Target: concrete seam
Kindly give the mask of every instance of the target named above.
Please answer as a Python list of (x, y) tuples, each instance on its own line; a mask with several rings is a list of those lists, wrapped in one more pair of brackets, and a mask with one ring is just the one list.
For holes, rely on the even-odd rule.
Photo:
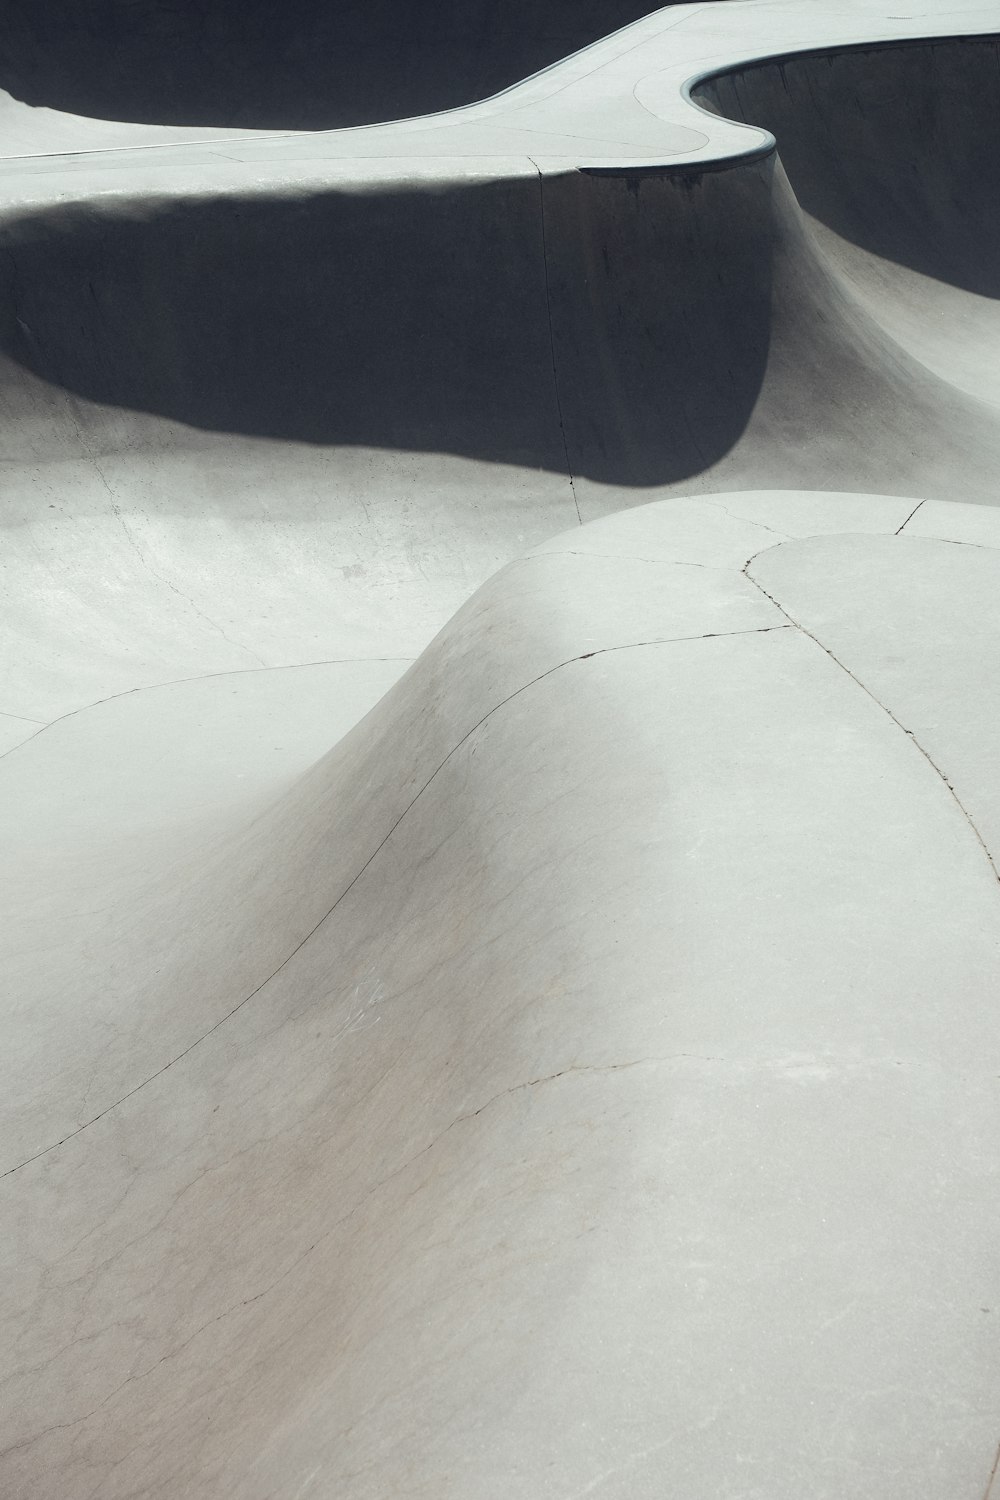
[(30, 724), (34, 724), (42, 728), (48, 727), (49, 721), (34, 719), (27, 716), (11, 713), (7, 711), (0, 711), (0, 718), (11, 719), (20, 722)]
[(835, 665), (850, 678), (911, 742), (942, 783), (977, 841), (990, 868), (994, 881), (1000, 886), (1000, 872), (988, 845), (970, 813), (947, 775), (917, 738), (915, 732), (907, 728), (885, 703), (827, 646), (812, 632), (792, 615), (750, 572), (751, 565), (766, 551), (771, 551), (783, 544), (775, 544), (750, 558), (741, 571), (750, 583), (783, 614), (792, 626), (824, 652)]
[(697, 497), (699, 503), (717, 510), (735, 520), (747, 525), (763, 530), (780, 538), (784, 541), (796, 540), (790, 533), (783, 532), (758, 520), (740, 514), (727, 507), (711, 497), (702, 495)]
[[(316, 661), (266, 664), (262, 662), (260, 666), (227, 668), (180, 678), (141, 684), (73, 708), (49, 721), (25, 719), (25, 722), (35, 723), (40, 727), (27, 740), (0, 755), (0, 762), (34, 740), (45, 730), (50, 730), (72, 718), (121, 699), (148, 692), (225, 677), (255, 674), (262, 672), (289, 672), (316, 667), (343, 665), (404, 663), (412, 664), (418, 658), (406, 656), (393, 657), (358, 657), (323, 659)], [(0, 717), (24, 717), (0, 713)]]
[(622, 553), (590, 552), (568, 548), (560, 549), (551, 547), (546, 550), (540, 550), (528, 556), (533, 560), (539, 558), (568, 556), (594, 559), (641, 563), (656, 566), (683, 567), (714, 571), (729, 571), (723, 567), (699, 562), (669, 558), (654, 558)]
[(373, 1184), (350, 1210), (340, 1216), (315, 1240), (304, 1248), (278, 1276), (259, 1291), (232, 1304), (193, 1331), (178, 1345), (159, 1358), (145, 1370), (131, 1374), (103, 1397), (96, 1407), (69, 1422), (54, 1424), (0, 1451), (0, 1458), (27, 1449), (53, 1432), (71, 1430), (83, 1424), (105, 1407), (122, 1390), (130, 1384), (142, 1381), (162, 1365), (175, 1358), (209, 1328), (265, 1298), (298, 1269), (316, 1249), (359, 1213), (372, 1198), (438, 1146), (449, 1133), (464, 1123), (476, 1118), (502, 1099), (552, 1083), (568, 1076), (592, 1074), (603, 1075), (678, 1061), (719, 1062), (725, 1059), (697, 1054), (679, 1053), (663, 1057), (642, 1058), (618, 1063), (569, 1066), (553, 1074), (525, 1080), (491, 1096), (475, 1109), (459, 1115), (442, 1129), (432, 1140)]
[(391, 1170), (365, 1191), (353, 1207), (339, 1217), (313, 1241), (305, 1247), (281, 1273), (259, 1291), (230, 1305), (198, 1327), (179, 1344), (162, 1355), (146, 1369), (129, 1375), (102, 1398), (96, 1407), (69, 1422), (59, 1423), (40, 1430), (0, 1451), (0, 1458), (28, 1449), (53, 1432), (71, 1430), (82, 1425), (105, 1407), (126, 1387), (144, 1380), (162, 1365), (175, 1358), (211, 1327), (265, 1298), (298, 1269), (316, 1249), (359, 1213), (369, 1201), (424, 1157), (433, 1151), (446, 1136), (460, 1125), (476, 1118), (502, 1099), (549, 1084), (571, 1075), (603, 1075), (684, 1060), (709, 1063), (720, 1062), (725, 1059), (698, 1054), (679, 1053), (666, 1056), (635, 1059), (619, 1063), (572, 1065), (552, 1074), (526, 1080), (490, 1096), (477, 1108), (459, 1115), (449, 1123), (423, 1147)]
[[(155, 1360), (147, 1369), (130, 1374), (102, 1398), (96, 1407), (69, 1422), (54, 1424), (0, 1451), (0, 1457), (28, 1449), (52, 1432), (70, 1430), (80, 1426), (109, 1404), (119, 1392), (129, 1385), (143, 1381), (157, 1369), (179, 1355), (210, 1328), (264, 1299), (298, 1270), (319, 1247), (360, 1212), (378, 1194), (436, 1148), (444, 1138), (461, 1125), (477, 1118), (502, 1100), (575, 1076), (605, 1076), (647, 1067), (653, 1068), (679, 1063), (727, 1064), (732, 1061), (722, 1055), (680, 1052), (607, 1063), (571, 1064), (553, 1073), (523, 1080), (488, 1097), (482, 1104), (455, 1117), (424, 1146), (393, 1168), (366, 1190), (354, 1205), (300, 1251), (276, 1277), (259, 1290), (231, 1304), (199, 1326), (180, 1343)], [(999, 1448), (983, 1500), (989, 1500), (993, 1483), (1000, 1465)]]
[(61, 1138), (0, 1173), (0, 1180), (10, 1176), (48, 1155), (78, 1136), (118, 1108), (181, 1061), (215, 1033), (259, 994), (282, 972), (335, 912), (369, 868), (423, 795), (456, 754), (487, 721), (516, 698), (556, 673), (575, 663), (624, 651), (723, 638), (732, 638), (786, 631), (793, 626), (788, 624), (725, 632), (710, 632), (691, 636), (625, 643), (621, 645), (597, 649), (562, 661), (516, 689), (485, 713), (454, 745), (400, 813), (372, 853), (329, 908), (278, 965), (251, 991), (213, 1025), (167, 1062), (97, 1114)]

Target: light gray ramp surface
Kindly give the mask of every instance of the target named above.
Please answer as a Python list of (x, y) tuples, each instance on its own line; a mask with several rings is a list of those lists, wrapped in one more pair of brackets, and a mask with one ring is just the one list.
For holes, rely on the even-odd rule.
[[(1000, 429), (990, 338), (996, 295), (996, 6), (907, 18), (874, 3), (727, 2), (667, 7), (485, 102), (395, 124), (281, 134), (231, 110), (222, 75), (212, 118), (143, 113), (107, 69), (50, 55), (39, 115), (0, 111), (0, 349), (2, 972), (3, 1349), (0, 1490), (21, 1500), (454, 1497), (715, 1496), (984, 1500), (998, 1449), (996, 774)], [(353, 54), (355, 95), (303, 90), (296, 106), (411, 112), (377, 28), (349, 12), (338, 67)], [(36, 70), (42, 6), (14, 30)], [(628, 16), (587, 6), (572, 24), (608, 32)], [(516, 34), (532, 64), (563, 22)], [(256, 103), (280, 105), (289, 52)], [(188, 110), (206, 81), (193, 72), (172, 96)]]

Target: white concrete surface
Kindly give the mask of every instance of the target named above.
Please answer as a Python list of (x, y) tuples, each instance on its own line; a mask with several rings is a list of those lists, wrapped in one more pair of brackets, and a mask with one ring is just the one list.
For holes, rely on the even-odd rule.
[[(387, 1497), (690, 1500), (986, 1500), (995, 1484), (1000, 1420), (997, 995), (1000, 978), (998, 723), (1000, 444), (987, 336), (996, 298), (875, 254), (803, 210), (762, 129), (707, 113), (687, 93), (697, 76), (799, 49), (997, 31), (995, 4), (902, 16), (874, 0), (731, 0), (667, 8), (487, 102), (427, 118), (333, 133), (199, 132), (0, 109), (2, 528), (0, 1217), (0, 1492), (14, 1500), (383, 1500)], [(922, 190), (934, 204), (969, 102), (934, 90), (955, 56), (934, 48)], [(964, 199), (942, 210), (944, 244), (972, 221)]]
[[(992, 792), (981, 678), (954, 670), (995, 650), (999, 521), (992, 549), (907, 533), (912, 505), (888, 498), (777, 493), (662, 503), (568, 533), (497, 575), (356, 731), (249, 826), (219, 831), (213, 851), (117, 898), (115, 918), (77, 913), (72, 977), (7, 1033), (10, 1222), (20, 1224), (5, 1284), (26, 1367), (14, 1366), (20, 1441), (5, 1457), (14, 1494), (51, 1472), (73, 1493), (135, 1494), (165, 1483), (186, 1494), (303, 1492), (496, 1494), (517, 1473), (538, 1493), (662, 1494), (665, 1481), (708, 1495), (720, 1472), (752, 1494), (974, 1494), (992, 1458), (996, 1388), (996, 995), (998, 882), (986, 851)], [(99, 955), (98, 972), (136, 974), (131, 945), (149, 967), (144, 987), (91, 985), (79, 954)], [(927, 653), (945, 593), (960, 597), (946, 657)]]

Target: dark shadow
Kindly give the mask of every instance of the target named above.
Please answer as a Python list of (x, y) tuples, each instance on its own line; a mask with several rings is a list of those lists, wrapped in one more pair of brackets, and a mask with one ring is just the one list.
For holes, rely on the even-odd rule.
[(199, 428), (313, 443), (442, 452), (561, 472), (567, 468), (608, 482), (641, 485), (671, 482), (708, 467), (734, 444), (748, 421), (763, 379), (770, 322), (771, 209), (769, 163), (708, 177), (661, 173), (637, 180), (572, 173), (545, 180), (544, 247), (541, 180), (527, 176), (498, 182), (292, 196), (229, 197), (70, 206), (8, 224), (0, 240), (0, 347), (41, 378), (100, 404), (166, 416)]
[(773, 158), (718, 171), (596, 169), (547, 180), (545, 190), (550, 296), (563, 419), (573, 471), (605, 483), (654, 486), (680, 482), (713, 466), (735, 446), (749, 422), (763, 384), (770, 349), (774, 247)]
[(949, 284), (989, 297), (1000, 297), (1000, 43), (992, 37), (872, 46), (797, 55), (715, 76), (695, 90), (696, 100), (718, 113), (770, 130), (798, 200), (805, 211), (845, 239), (885, 259)]
[(658, 8), (646, 0), (428, 0), (129, 0), (6, 0), (0, 25), (0, 87), (27, 103), (97, 118), (168, 125), (275, 129), (321, 129), (357, 125), (447, 109), (486, 97)]

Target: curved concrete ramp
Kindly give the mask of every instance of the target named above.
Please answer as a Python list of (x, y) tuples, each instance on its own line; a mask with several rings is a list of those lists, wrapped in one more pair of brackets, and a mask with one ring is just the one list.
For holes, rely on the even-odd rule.
[[(998, 879), (986, 847), (1000, 830), (981, 665), (1000, 645), (1000, 526), (993, 511), (888, 498), (784, 493), (660, 503), (566, 534), (510, 566), (473, 598), (376, 710), (269, 810), (220, 838), (211, 855), (119, 900), (113, 936), (90, 919), (104, 974), (33, 1002), (23, 1042), (8, 1029), (7, 1202), (11, 1444), (2, 1458), (6, 1493), (71, 1495), (500, 1494), (514, 1482), (540, 1494), (661, 1495), (665, 1479), (687, 1493), (979, 1496), (996, 1438), (996, 1027)], [(143, 994), (118, 980), (145, 966)], [(44, 1067), (26, 1065), (42, 1033)]]
[(695, 96), (728, 116), (765, 126), (780, 142), (780, 153), (814, 237), (866, 308), (896, 341), (936, 373), (979, 399), (1000, 400), (996, 355), (1000, 284), (1000, 127), (994, 107), (999, 42), (996, 37), (802, 54), (730, 72), (707, 81)]
[[(140, 109), (113, 70), (131, 57), (124, 7), (118, 54), (80, 66), (103, 7), (93, 0), (59, 38), (77, 57), (17, 48), (55, 9), (15, 10), (4, 67), (48, 68), (46, 102), (127, 115), (86, 121), (52, 108), (0, 107), (0, 1014), (0, 1494), (13, 1500), (508, 1500), (715, 1500), (990, 1500), (998, 1472), (997, 1029), (1000, 808), (996, 782), (1000, 429), (995, 375), (997, 54), (993, 3), (909, 17), (876, 0), (668, 6), (479, 105), (347, 131), (238, 130), (227, 112), (262, 31), (217, 72), (216, 114), (190, 114), (203, 74), (178, 74), (177, 117)], [(325, 7), (355, 41), (297, 71), (301, 105), (403, 111), (394, 51), (373, 47), (389, 9)], [(618, 24), (628, 7), (548, 7), (514, 38), (528, 50)], [(142, 0), (127, 17), (202, 38), (226, 5), (181, 11)], [(480, 88), (441, 53), (412, 87)], [(272, 108), (297, 63), (273, 33)], [(349, 58), (353, 96), (320, 91), (319, 72)], [(486, 71), (516, 65), (499, 32)], [(441, 8), (419, 44), (435, 53)]]
[[(888, 325), (908, 288), (906, 268), (879, 263), (899, 295), (873, 299), (823, 249), (778, 162), (768, 155), (693, 173), (681, 166), (537, 170), (532, 160), (391, 161), (272, 167), (260, 182), (245, 167), (163, 168), (151, 174), (155, 197), (137, 188), (132, 167), (10, 179), (3, 206), (0, 317), (4, 403), (4, 505), (13, 607), (3, 622), (11, 667), (3, 713), (41, 723), (113, 694), (208, 673), (358, 658), (412, 658), (475, 586), (509, 557), (564, 527), (670, 491), (807, 485), (995, 503), (1000, 462), (1000, 416), (989, 398), (987, 342), (959, 335), (978, 318), (982, 295), (936, 281), (937, 296), (962, 305), (956, 331), (904, 343)], [(930, 364), (929, 338), (978, 372), (975, 393)], [(956, 213), (953, 240), (980, 222)]]

